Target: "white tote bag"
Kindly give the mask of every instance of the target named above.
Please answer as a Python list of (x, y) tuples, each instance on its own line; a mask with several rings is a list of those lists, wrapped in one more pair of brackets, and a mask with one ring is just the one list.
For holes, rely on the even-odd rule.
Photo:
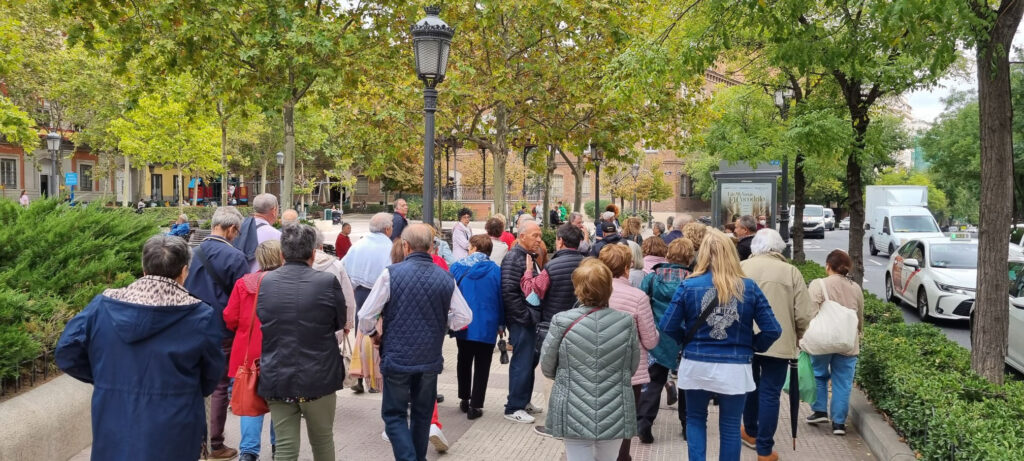
[(847, 308), (836, 302), (829, 299), (827, 288), (822, 280), (820, 281), (825, 299), (817, 315), (813, 318), (799, 343), (801, 349), (813, 355), (819, 355), (850, 352), (855, 346), (858, 333), (857, 331), (858, 319), (856, 311)]

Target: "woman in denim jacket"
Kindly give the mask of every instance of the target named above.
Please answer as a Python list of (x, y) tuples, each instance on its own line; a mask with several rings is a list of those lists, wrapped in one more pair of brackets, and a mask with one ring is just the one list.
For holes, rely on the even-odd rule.
[[(682, 343), (689, 328), (717, 298), (717, 303), (704, 322), (699, 325), (691, 341), (684, 346), (678, 374), (678, 387), (685, 392), (687, 415), (686, 428), (690, 461), (703, 461), (706, 457), (706, 427), (708, 402), (717, 395), (720, 406), (719, 428), (720, 436), (720, 460), (738, 461), (740, 457), (740, 425), (746, 393), (755, 389), (750, 363), (754, 352), (765, 352), (781, 334), (781, 329), (766, 298), (754, 281), (744, 278), (735, 246), (727, 236), (716, 230), (709, 230), (702, 242), (695, 270), (678, 288), (659, 326), (663, 333)], [(753, 326), (755, 322), (760, 331), (755, 334)]]

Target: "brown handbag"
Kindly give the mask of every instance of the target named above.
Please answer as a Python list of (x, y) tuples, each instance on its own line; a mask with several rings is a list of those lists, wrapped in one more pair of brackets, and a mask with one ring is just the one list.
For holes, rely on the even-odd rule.
[(269, 412), (268, 403), (257, 393), (260, 369), (258, 358), (250, 361), (248, 352), (252, 337), (260, 286), (265, 273), (258, 280), (256, 297), (253, 303), (253, 310), (248, 332), (249, 336), (246, 345), (246, 352), (242, 364), (237, 369), (230, 403), (233, 414), (240, 416), (260, 416)]

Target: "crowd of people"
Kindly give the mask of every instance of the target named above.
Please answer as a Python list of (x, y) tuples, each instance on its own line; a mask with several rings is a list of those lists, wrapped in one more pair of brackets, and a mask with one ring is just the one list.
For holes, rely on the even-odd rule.
[[(182, 238), (158, 234), (143, 247), (143, 276), (124, 288), (105, 290), (68, 324), (55, 351), (58, 365), (73, 377), (93, 384), (93, 459), (259, 459), (264, 422), (268, 413), (272, 459), (297, 460), (303, 419), (314, 460), (335, 460), (334, 427), (338, 391), (381, 393), (382, 436), (398, 460), (424, 460), (430, 446), (441, 452), (450, 449), (437, 413), (437, 378), (445, 367), (442, 348), (446, 335), (455, 339), (458, 407), (472, 421), (487, 413), (486, 395), (496, 343), (510, 345), (507, 391), (501, 415), (512, 423), (533, 424), (537, 435), (563, 439), (568, 460), (631, 460), (631, 438), (650, 445), (663, 392), (669, 406), (678, 403), (678, 418), (691, 460), (706, 459), (709, 404), (718, 404), (720, 460), (739, 460), (743, 444), (756, 449), (758, 460), (778, 460), (774, 445), (783, 381), (799, 350), (798, 343), (822, 304), (831, 300), (857, 312), (863, 324), (863, 298), (859, 287), (846, 277), (851, 258), (839, 249), (827, 257), (828, 277), (806, 285), (799, 271), (781, 255), (786, 246), (776, 230), (761, 227), (752, 216), (741, 216), (730, 229), (709, 228), (686, 215), (652, 227), (653, 236), (642, 237), (642, 222), (634, 216), (619, 222), (617, 209), (609, 207), (589, 231), (580, 213), (567, 213), (560, 203), (550, 211), (556, 223), (554, 249), (549, 255), (539, 222), (532, 213), (520, 212), (510, 228), (503, 215), (493, 215), (474, 233), (471, 210), (459, 210), (449, 246), (431, 225), (408, 222), (405, 200), (395, 201), (395, 212), (372, 215), (367, 236), (351, 242), (347, 223), (336, 241), (337, 258), (323, 251), (323, 235), (287, 210), (281, 214), (275, 196), (263, 193), (253, 199), (253, 217), (243, 218), (235, 207), (219, 207), (212, 217), (210, 236), (192, 251)], [(833, 434), (843, 435), (858, 346), (849, 351), (812, 357), (818, 395), (808, 424), (831, 422)], [(247, 371), (258, 369), (257, 393), (267, 408), (241, 417), (238, 449), (227, 446), (224, 428), (229, 404), (248, 384)], [(541, 371), (545, 402), (534, 402), (537, 366)], [(534, 423), (547, 406), (544, 425)], [(349, 356), (344, 345), (355, 335)]]

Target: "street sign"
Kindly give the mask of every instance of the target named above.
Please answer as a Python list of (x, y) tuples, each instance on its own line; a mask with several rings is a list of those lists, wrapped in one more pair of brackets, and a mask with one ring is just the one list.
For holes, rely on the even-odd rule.
[(770, 164), (774, 166), (778, 166), (780, 165), (780, 161), (778, 160), (770, 160)]
[(65, 174), (65, 185), (69, 186), (73, 186), (78, 185), (78, 174), (76, 173), (70, 172)]

